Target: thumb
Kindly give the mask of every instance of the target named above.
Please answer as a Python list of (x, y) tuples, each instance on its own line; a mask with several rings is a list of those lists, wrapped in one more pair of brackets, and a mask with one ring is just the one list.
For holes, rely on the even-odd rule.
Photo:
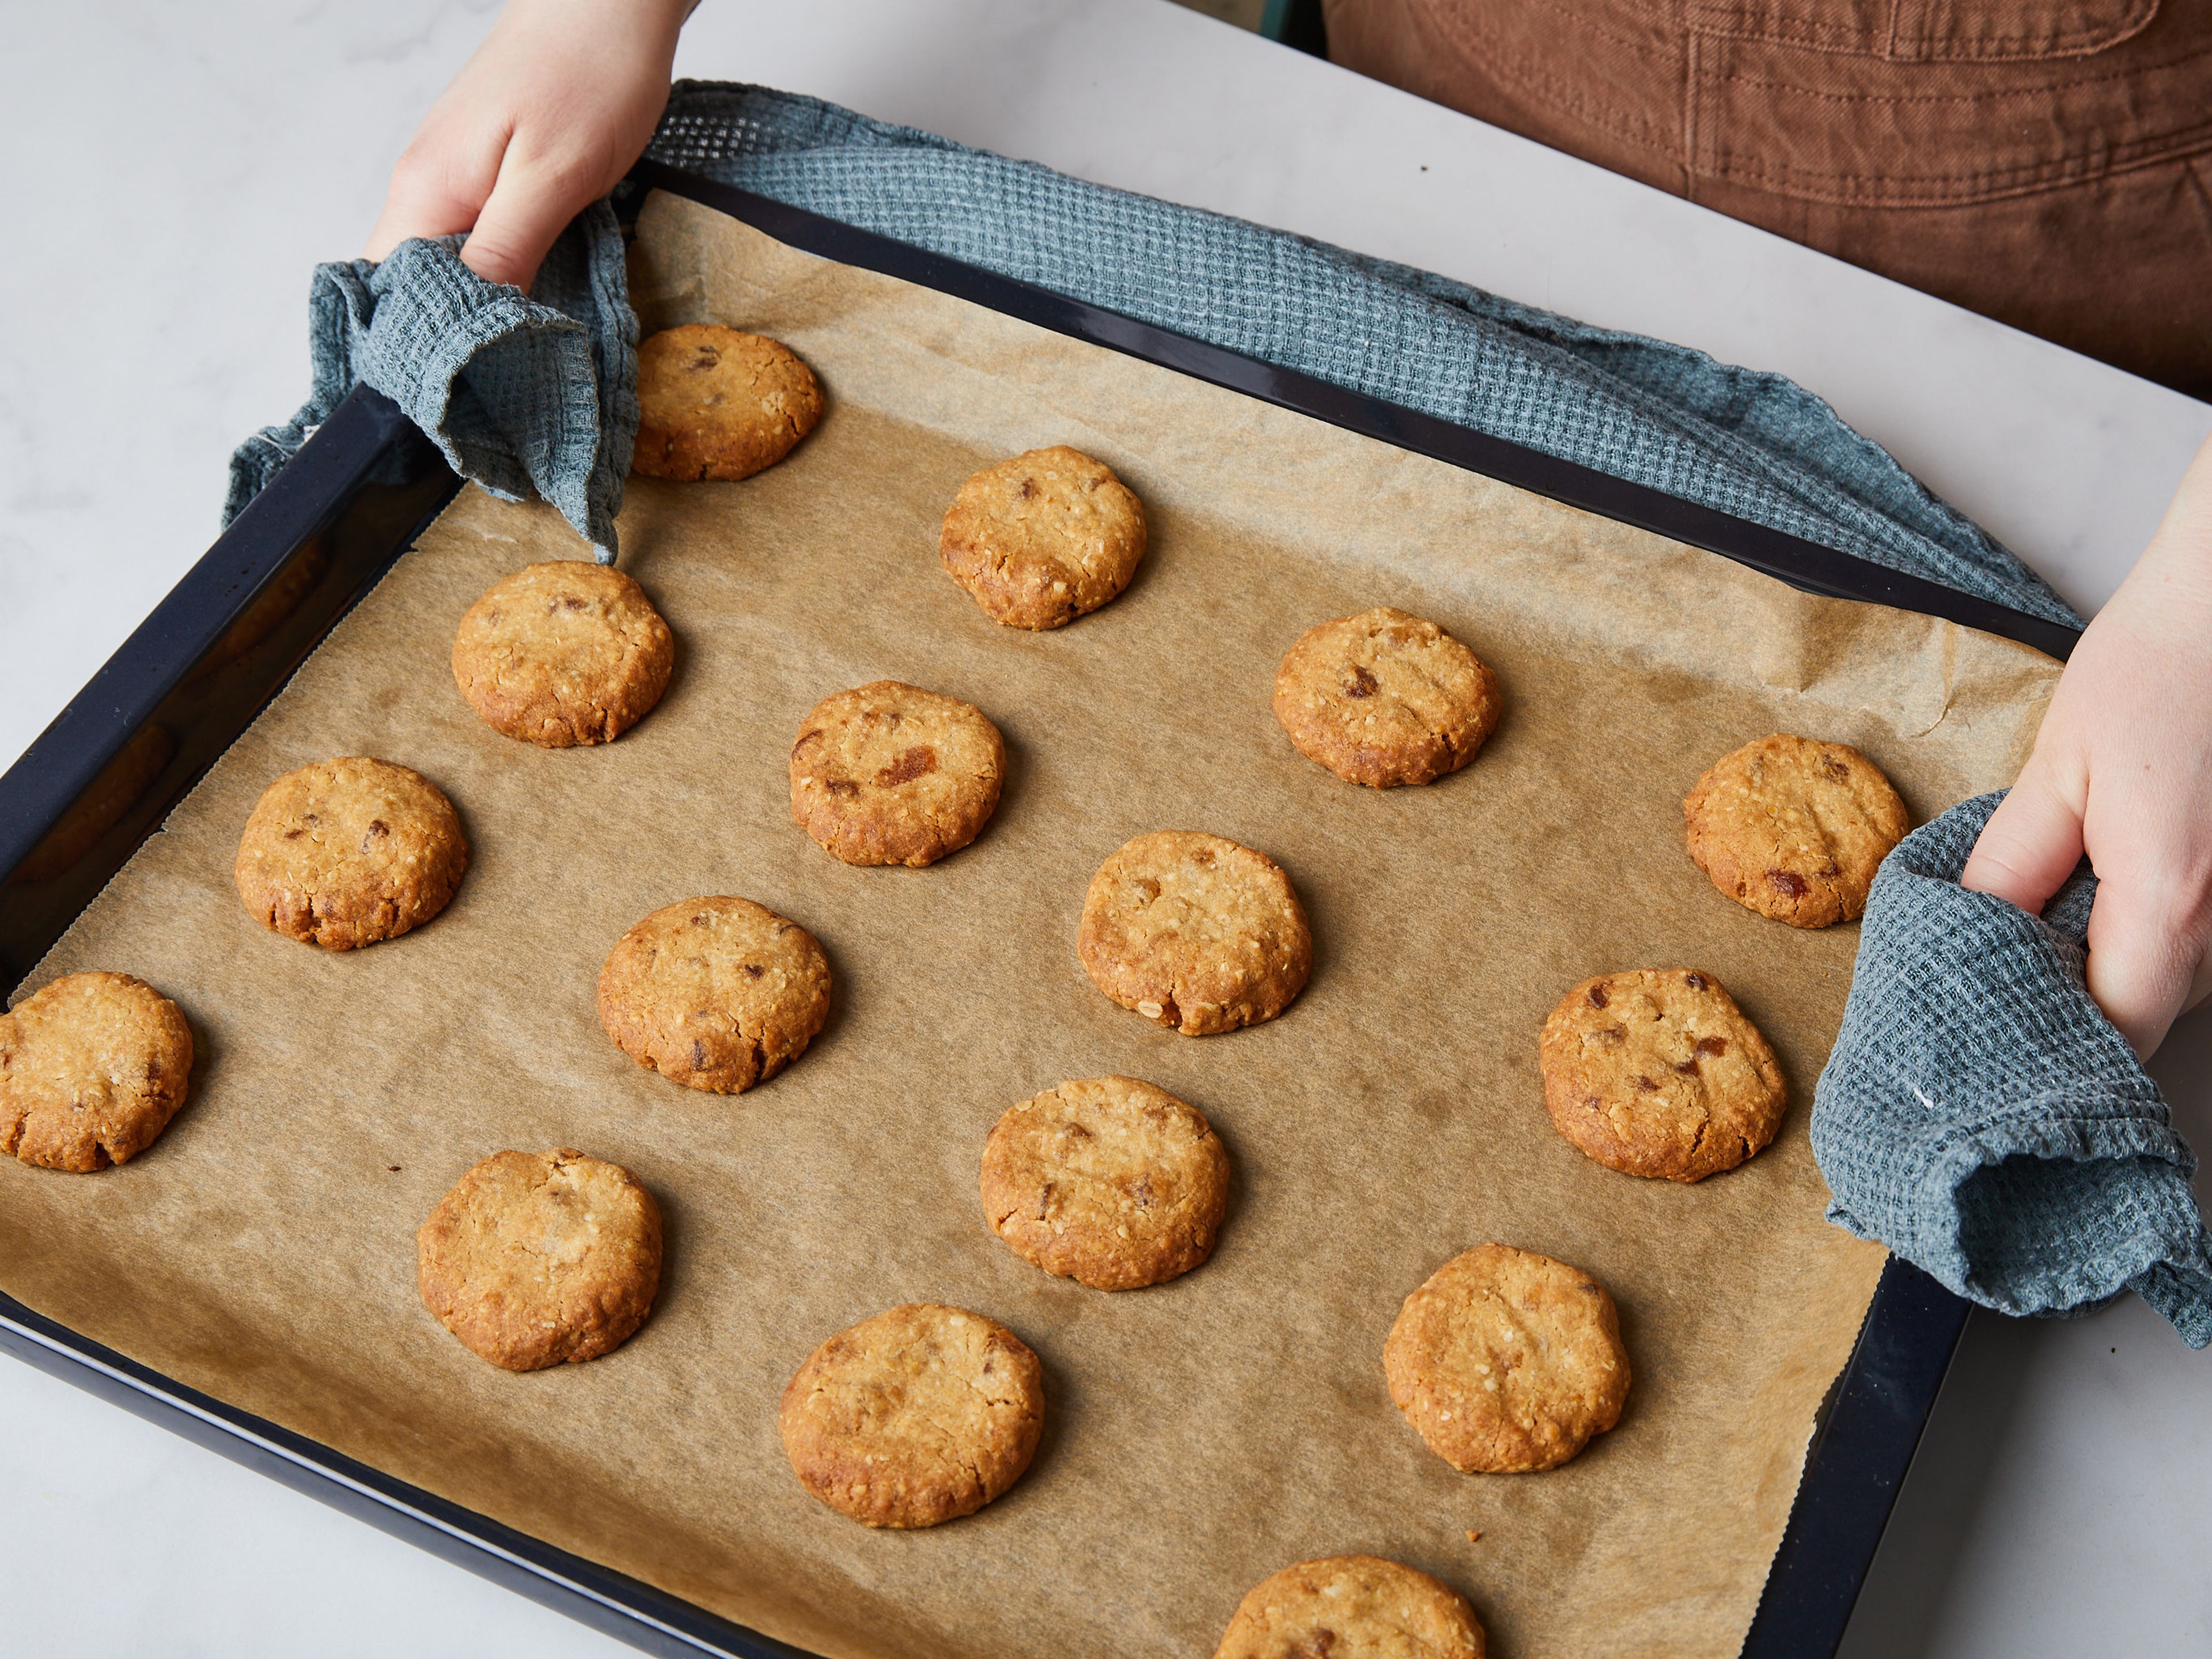
[(2189, 998), (2206, 953), (2201, 940), (2191, 941), (2163, 892), (2127, 872), (2100, 880), (2092, 912), (2088, 933), (2087, 982), (2091, 996), (2141, 1056), (2147, 1058), (2157, 1048)]
[(2032, 758), (2013, 788), (1983, 829), (1960, 879), (1962, 887), (2001, 896), (2032, 915), (2039, 915), (2046, 902), (2076, 867), (2085, 850), (2082, 812), (2052, 782), (2049, 768)]
[(496, 181), (461, 252), (462, 261), (489, 281), (509, 283), (527, 291), (547, 252), (575, 214), (592, 199), (574, 171), (545, 161), (520, 161), (511, 145)]

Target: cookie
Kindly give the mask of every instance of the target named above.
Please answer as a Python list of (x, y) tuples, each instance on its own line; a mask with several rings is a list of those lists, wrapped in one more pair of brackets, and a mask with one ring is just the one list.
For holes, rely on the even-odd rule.
[(1429, 621), (1388, 606), (1320, 624), (1303, 635), (1283, 657), (1273, 689), (1273, 714), (1300, 752), (1348, 781), (1378, 788), (1425, 783), (1468, 765), (1495, 728), (1504, 703), (1497, 676), (1466, 647)]
[(1590, 1158), (1623, 1173), (1691, 1183), (1742, 1163), (1771, 1141), (1787, 1104), (1787, 1087), (1772, 1049), (1717, 979), (1694, 969), (1644, 970), (1595, 977), (1572, 988), (1547, 1018), (1538, 1046), (1547, 1107), (1561, 1135)]
[(406, 767), (374, 758), (346, 757), (313, 763), (283, 775), (268, 787), (248, 819), (234, 864), (234, 882), (246, 908), (272, 931), (333, 950), (357, 948), (403, 934), (438, 915), (454, 895), (468, 865), (469, 848), (453, 806), (437, 786)]
[(1305, 915), (1283, 869), (1266, 855), (1217, 836), (1172, 830), (1139, 836), (1109, 858), (1090, 883), (1081, 915), (1078, 954), (1093, 981), (1115, 1002), (1188, 1036), (1214, 1034), (1273, 1018), (1300, 993), (1311, 969), (1311, 939)]
[(520, 1371), (597, 1358), (626, 1340), (646, 1319), (657, 1293), (662, 1261), (662, 1219), (653, 1196), (627, 1170), (566, 1147), (536, 1154), (502, 1150), (477, 1164), (448, 1192), (418, 1231), (418, 1287), (426, 1306), (472, 1352), (496, 1366)]
[(970, 1514), (1006, 1492), (1028, 1468), (1040, 1437), (1044, 1401), (1042, 1367), (1035, 1353), (1004, 1326), (983, 1316), (939, 1304), (909, 1304), (889, 1310), (833, 1336), (817, 1348), (790, 1381), (781, 1398), (778, 1425), (787, 1458), (806, 1491), (845, 1515), (872, 1527), (921, 1528)]
[(652, 477), (691, 481), (744, 479), (781, 460), (815, 428), (823, 410), (823, 398), (811, 369), (793, 353), (775, 340), (716, 325), (684, 325), (647, 337), (638, 349), (639, 425), (632, 459), (633, 472)]
[(1910, 828), (1907, 810), (1884, 774), (1859, 750), (1844, 744), (1778, 733), (1747, 744), (1714, 763), (1683, 801), (1688, 852), (1719, 890), (1759, 914), (1802, 927), (1820, 927), (1862, 916), (1876, 869)]
[(1107, 465), (1067, 446), (1055, 446), (1025, 453), (975, 473), (963, 485), (944, 520), (939, 558), (946, 572), (999, 623), (1035, 630), (1054, 629), (1115, 599), (1126, 588), (1147, 549), (1147, 532), (1142, 505)]
[(805, 715), (791, 753), (789, 776), (793, 818), (823, 848), (847, 864), (924, 866), (970, 843), (998, 805), (1006, 768), (1006, 750), (998, 729), (979, 709), (964, 702), (895, 681), (878, 681), (825, 698)]
[(463, 616), (452, 652), (452, 668), (463, 695), (485, 722), (505, 735), (550, 749), (611, 742), (652, 710), (667, 688), (674, 660), (674, 642), (667, 625), (635, 580), (617, 569), (588, 562), (565, 561), (532, 564), (495, 584)]
[(806, 929), (746, 898), (708, 896), (664, 907), (639, 921), (619, 939), (603, 968), (598, 988), (599, 1016), (609, 1036), (639, 1064), (687, 1087), (718, 1093), (738, 1093), (774, 1076), (805, 1050), (827, 1019), (830, 974), (822, 947)]
[(1152, 1085), (1126, 1077), (1110, 1076), (1066, 1083), (1011, 1107), (988, 1138), (981, 1170), (981, 1194), (989, 1225), (1017, 1254), (1048, 1272), (1103, 1291), (1139, 1288), (1172, 1279), (1201, 1264), (1211, 1253), (1225, 1207), (1230, 1165), (1222, 1144), (1200, 1112)]
[(1449, 1261), (1406, 1300), (1385, 1343), (1384, 1368), (1391, 1398), (1433, 1452), (1462, 1472), (1514, 1473), (1553, 1468), (1576, 1456), (1594, 1436), (1613, 1427), (1620, 1418), (1631, 1382), (1613, 1299), (1591, 1276), (1550, 1257), (1489, 1243)]
[(1486, 1632), (1465, 1598), (1427, 1574), (1389, 1560), (1366, 1555), (1343, 1555), (1300, 1563), (1263, 1579), (1242, 1600), (1217, 1650), (1215, 1659), (1485, 1659)]
[(0, 1016), (0, 1149), (32, 1165), (88, 1173), (127, 1161), (152, 1145), (187, 1098), (194, 1056), (194, 1039), (177, 1005), (131, 975), (94, 970), (52, 981)]

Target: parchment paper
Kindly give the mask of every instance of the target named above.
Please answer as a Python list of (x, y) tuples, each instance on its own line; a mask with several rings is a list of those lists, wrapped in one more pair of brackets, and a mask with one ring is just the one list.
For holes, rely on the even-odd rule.
[[(1787, 1515), (1816, 1406), (1850, 1349), (1883, 1256), (1825, 1224), (1806, 1109), (1845, 997), (1856, 928), (1796, 933), (1719, 896), (1685, 856), (1678, 800), (1712, 757), (1777, 728), (1857, 743), (1892, 775), (1919, 818), (2013, 775), (2058, 670), (2033, 651), (1915, 616), (1805, 596), (1726, 562), (912, 286), (799, 255), (703, 208), (656, 198), (632, 256), (645, 325), (720, 319), (782, 337), (822, 375), (830, 412), (787, 463), (741, 485), (631, 483), (621, 544), (680, 641), (677, 678), (659, 709), (611, 747), (544, 752), (493, 733), (457, 695), (447, 659), (459, 617), (490, 582), (530, 559), (586, 555), (553, 513), (465, 493), (90, 908), (31, 981), (98, 965), (140, 974), (182, 1003), (204, 1047), (193, 1100), (150, 1152), (97, 1178), (0, 1167), (0, 1276), (9, 1294), (162, 1371), (476, 1510), (798, 1644), (839, 1656), (1205, 1655), (1254, 1581), (1307, 1556), (1372, 1551), (1435, 1572), (1473, 1598), (1504, 1659), (1734, 1653)], [(980, 1516), (920, 1534), (869, 1533), (805, 1495), (782, 1459), (774, 1416), (782, 1383), (823, 1337), (887, 1305), (926, 1298), (1004, 1319), (1045, 1361), (1049, 1422), (1027, 1478)], [(413, 1230), (459, 1174), (492, 1150), (566, 1144), (629, 1165), (661, 1200), (671, 1246), (659, 1307), (629, 1344), (598, 1363), (517, 1376), (471, 1357), (417, 1301)], [(1379, 1354), (1400, 1301), (1445, 1258), (1489, 1239), (1553, 1253), (1600, 1276), (1620, 1305), (1636, 1381), (1623, 1424), (1556, 1473), (1462, 1477), (1427, 1452), (1388, 1401)], [(1065, 1079), (1118, 1071), (1152, 1079), (1201, 1107), (1225, 1138), (1237, 1178), (1217, 1255), (1170, 1286), (1115, 1296), (1045, 1276), (988, 1232), (976, 1191), (982, 1139), (1006, 1104)], [(1602, 1170), (1555, 1134), (1540, 1103), (1535, 1035), (1564, 988), (1595, 971), (1691, 964), (1719, 975), (1777, 1046), (1794, 1096), (1778, 1142), (1741, 1170), (1687, 1188)], [(1279, 858), (1311, 913), (1317, 959), (1310, 988), (1277, 1023), (1188, 1040), (1112, 1006), (1084, 977), (1073, 946), (1087, 878), (1128, 836), (1164, 827), (1218, 831)], [(710, 892), (748, 895), (813, 929), (837, 975), (829, 1028), (782, 1078), (738, 1098), (688, 1092), (634, 1066), (597, 1025), (594, 980), (617, 935), (658, 905)], [(358, 752), (405, 762), (443, 785), (465, 819), (475, 861), (452, 908), (400, 941), (330, 956), (258, 927), (230, 884), (236, 836), (265, 783), (307, 760)], [(1003, 805), (975, 845), (927, 871), (847, 868), (789, 821), (785, 763), (802, 713), (825, 693), (884, 676), (973, 700), (1001, 726), (1012, 758)], [(1436, 786), (1377, 793), (1344, 784), (1293, 752), (1268, 709), (1277, 659), (1309, 624), (1382, 602), (1433, 617), (1498, 669), (1509, 708), (1479, 761)], [(1119, 602), (1059, 633), (995, 627), (937, 566), (939, 519), (971, 469), (1056, 441), (1107, 459), (1146, 503), (1153, 550)]]

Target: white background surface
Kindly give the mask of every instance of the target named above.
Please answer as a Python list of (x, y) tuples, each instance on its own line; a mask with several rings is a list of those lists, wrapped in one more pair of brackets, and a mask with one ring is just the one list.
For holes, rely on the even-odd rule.
[[(1800, 379), (2022, 553), (2080, 606), (2100, 603), (2139, 549), (2212, 410), (1663, 196), (1154, 0), (814, 0), (804, 6), (708, 0), (686, 31), (680, 74), (766, 81), (1107, 182), (1234, 213), (1420, 265), (1600, 323), (1656, 333)], [(295, 408), (306, 391), (304, 293), (313, 262), (356, 252), (411, 126), (489, 24), (490, 3), (1, 3), (0, 131), (13, 195), (0, 296), (0, 766), (13, 759), (211, 538), (232, 443)], [(2212, 1653), (2212, 1355), (2195, 1356), (2131, 1299), (2079, 1322), (1974, 1322), (1845, 1646), (1850, 1659)], [(0, 1649), (25, 1655), (592, 1655), (623, 1649), (20, 1364), (0, 1366), (0, 1554), (14, 1587)], [(2212, 1020), (2185, 1022), (2157, 1067), (2185, 1133), (2212, 1137)]]

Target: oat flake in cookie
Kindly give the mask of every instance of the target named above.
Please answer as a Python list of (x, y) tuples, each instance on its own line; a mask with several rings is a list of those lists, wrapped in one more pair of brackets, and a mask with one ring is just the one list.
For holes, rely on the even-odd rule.
[(1694, 969), (1644, 970), (1595, 977), (1569, 990), (1546, 1021), (1538, 1048), (1547, 1109), (1561, 1135), (1592, 1159), (1627, 1174), (1691, 1182), (1737, 1166), (1771, 1143), (1787, 1105), (1787, 1086), (1771, 1048), (1717, 979)]
[(1220, 1140), (1200, 1112), (1165, 1091), (1133, 1078), (1109, 1076), (1068, 1082), (1008, 1109), (988, 1136), (981, 1169), (981, 1194), (990, 1227), (1018, 1254), (1050, 1273), (1103, 1290), (1136, 1289), (1170, 1279), (1201, 1264), (1212, 1251), (1224, 1215), (1230, 1165)]
[(452, 804), (435, 785), (408, 768), (374, 758), (343, 757), (304, 766), (279, 778), (264, 793), (244, 830), (233, 874), (247, 911), (275, 932), (332, 950), (352, 949), (398, 936), (436, 916), (453, 897), (467, 866), (470, 850)]
[(788, 765), (793, 818), (825, 850), (848, 865), (925, 866), (972, 842), (996, 809), (1006, 769), (1006, 750), (998, 729), (979, 709), (963, 701), (895, 681), (879, 681), (833, 695), (815, 706), (802, 720)]
[(603, 968), (598, 988), (599, 1016), (610, 1038), (640, 1064), (684, 1086), (712, 1092), (737, 1094), (774, 1076), (805, 1050), (827, 1019), (830, 990), (830, 968), (819, 944), (805, 927), (741, 896), (703, 896), (662, 908), (634, 926), (619, 939)]
[(507, 736), (552, 749), (611, 742), (652, 710), (668, 686), (674, 659), (674, 640), (665, 623), (635, 581), (620, 571), (582, 560), (532, 564), (498, 582), (469, 609), (459, 625), (450, 660), (459, 690), (488, 725)]
[(1044, 1406), (1042, 1370), (1036, 1354), (999, 1322), (957, 1308), (911, 1304), (877, 1315), (827, 1340), (802, 1364), (782, 1395), (777, 1423), (788, 1460), (805, 1490), (839, 1511), (872, 1528), (924, 1528), (972, 1513), (1006, 1492), (1028, 1468), (1041, 1434)]
[(93, 970), (53, 981), (0, 1015), (0, 1149), (30, 1164), (66, 1171), (94, 1172), (127, 1161), (152, 1145), (187, 1098), (194, 1056), (193, 1036), (178, 1006), (134, 976)]
[(1188, 1036), (1215, 1034), (1273, 1018), (1301, 992), (1311, 970), (1311, 939), (1305, 915), (1285, 872), (1271, 858), (1220, 836), (1171, 830), (1139, 836), (1109, 858), (1091, 880), (1085, 896), (1079, 938), (1079, 957), (1094, 982), (1115, 1002)]
[(1322, 623), (1305, 633), (1285, 653), (1276, 678), (1273, 706), (1276, 717), (1300, 752), (1346, 781), (1377, 788), (1423, 784), (1468, 765), (1493, 731), (1504, 704), (1497, 676), (1466, 647), (1431, 622), (1395, 608), (1382, 608)]
[(942, 524), (939, 562), (988, 617), (1005, 625), (1035, 630), (1054, 629), (1113, 600), (1127, 586), (1147, 549), (1147, 530), (1140, 501), (1103, 463), (1065, 445), (1026, 452), (975, 474), (963, 485)]
[(1683, 800), (1688, 852), (1719, 890), (1759, 914), (1802, 927), (1820, 927), (1862, 916), (1876, 868), (1911, 827), (1906, 808), (1883, 773), (1859, 750), (1844, 744), (1778, 733), (1747, 744), (1715, 763)]
[(1566, 1462), (1619, 1421), (1630, 1387), (1630, 1371), (1612, 1298), (1590, 1275), (1550, 1257), (1489, 1243), (1451, 1259), (1407, 1298), (1385, 1343), (1384, 1368), (1391, 1398), (1433, 1452), (1462, 1472), (1513, 1473), (1549, 1469)]
[(662, 1220), (653, 1197), (626, 1169), (565, 1147), (538, 1154), (504, 1150), (476, 1164), (446, 1195), (418, 1231), (418, 1287), (425, 1304), (472, 1352), (503, 1370), (528, 1370), (599, 1358), (625, 1341), (646, 1319), (657, 1293), (662, 1261)]
[(1366, 1555), (1344, 1555), (1304, 1562), (1275, 1572), (1243, 1598), (1217, 1650), (1215, 1659), (1485, 1659), (1486, 1632), (1465, 1598), (1431, 1576), (1389, 1560)]
[(775, 340), (717, 325), (685, 325), (653, 334), (638, 349), (639, 427), (633, 455), (632, 471), (647, 477), (690, 481), (744, 479), (781, 460), (813, 429), (823, 410), (823, 393), (810, 368), (794, 354)]

